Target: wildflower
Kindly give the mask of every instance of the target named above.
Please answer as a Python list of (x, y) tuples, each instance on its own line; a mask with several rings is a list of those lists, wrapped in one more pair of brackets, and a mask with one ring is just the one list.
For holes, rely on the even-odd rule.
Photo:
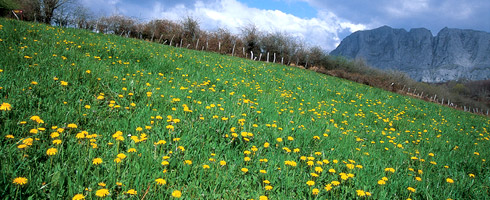
[(220, 164), (221, 166), (225, 166), (226, 165), (226, 161), (222, 160), (221, 159)]
[(336, 170), (332, 168), (327, 171), (331, 173), (336, 173)]
[(60, 85), (65, 86), (69, 85), (68, 84), (68, 82), (64, 81), (60, 81)]
[(332, 181), (331, 184), (335, 186), (341, 185), (340, 184), (340, 182), (338, 181)]
[(107, 185), (103, 182), (99, 182), (98, 185), (102, 187), (105, 187)]
[(247, 173), (249, 170), (246, 168), (241, 168), (241, 171), (245, 173)]
[(166, 184), (166, 180), (165, 180), (161, 178), (158, 178), (154, 181), (158, 184), (161, 185), (165, 185)]
[(384, 185), (387, 183), (383, 180), (378, 180), (378, 182), (376, 182), (380, 185)]
[(72, 200), (81, 200), (85, 199), (85, 196), (82, 194), (77, 194), (73, 196)]
[(137, 193), (137, 191), (133, 189), (128, 190), (126, 193), (132, 195), (136, 195)]
[(96, 196), (100, 197), (104, 197), (108, 195), (109, 195), (109, 190), (107, 189), (100, 189), (96, 191)]
[(9, 139), (14, 139), (14, 136), (10, 134), (5, 136), (5, 137)]
[(267, 142), (264, 143), (264, 148), (267, 148), (271, 145)]
[(129, 152), (127, 153), (136, 152), (138, 151), (134, 148), (131, 148), (126, 151)]
[(393, 168), (385, 168), (385, 172), (389, 172), (394, 173), (395, 171), (395, 169)]
[(203, 169), (209, 169), (211, 167), (208, 165), (203, 165)]
[(263, 188), (268, 191), (269, 191), (273, 189), (274, 188), (270, 185), (267, 185)]
[(312, 189), (312, 194), (314, 195), (318, 195), (319, 191), (317, 188), (313, 188), (315, 189)]
[(470, 173), (469, 176), (470, 178), (474, 178), (476, 176), (474, 174)]
[(413, 193), (417, 192), (416, 191), (416, 189), (411, 187), (409, 187), (406, 189)]
[(361, 190), (356, 190), (356, 192), (357, 196), (362, 197), (366, 196), (366, 195), (365, 191)]
[(94, 158), (92, 161), (92, 162), (94, 165), (98, 165), (102, 163), (104, 161), (100, 158)]
[(190, 160), (185, 160), (184, 163), (188, 165), (192, 165), (192, 161)]
[(59, 151), (55, 148), (49, 148), (46, 153), (48, 156), (57, 155), (55, 154)]
[(447, 178), (446, 181), (448, 183), (454, 183), (454, 180), (450, 178)]
[(268, 197), (266, 196), (261, 196), (260, 195), (259, 200), (268, 200)]
[(0, 110), (6, 111), (11, 110), (11, 104), (3, 102), (0, 106)]
[(261, 170), (258, 172), (265, 174), (268, 172), (265, 170)]
[(28, 180), (27, 178), (23, 177), (18, 177), (14, 179), (13, 182), (13, 183), (17, 185), (21, 185), (21, 186), (25, 184), (27, 184)]
[(418, 181), (422, 181), (421, 177), (416, 177), (414, 178)]
[(169, 162), (165, 160), (160, 163), (164, 166), (169, 165)]
[(332, 185), (331, 184), (327, 184), (324, 188), (325, 190), (330, 191), (332, 189)]
[(175, 190), (172, 192), (172, 196), (176, 198), (180, 198), (182, 195), (182, 194), (179, 190)]
[(315, 182), (311, 180), (310, 180), (305, 183), (310, 186), (316, 185), (315, 184)]
[(123, 159), (126, 158), (126, 155), (122, 153), (118, 153), (120, 154), (117, 154), (117, 158)]
[(77, 127), (77, 125), (72, 123), (70, 124), (68, 124), (67, 127), (70, 128), (76, 129)]

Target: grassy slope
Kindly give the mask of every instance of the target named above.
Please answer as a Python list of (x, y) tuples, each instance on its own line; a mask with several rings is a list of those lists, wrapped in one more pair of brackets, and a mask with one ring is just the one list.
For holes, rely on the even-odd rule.
[[(135, 196), (154, 199), (168, 197), (175, 190), (182, 191), (182, 196), (190, 199), (201, 198), (259, 198), (262, 194), (274, 199), (332, 198), (339, 199), (356, 197), (356, 190), (368, 191), (376, 199), (402, 199), (489, 198), (489, 166), (485, 158), (489, 158), (489, 119), (454, 110), (347, 81), (295, 68), (176, 48), (135, 40), (71, 29), (63, 29), (2, 19), (0, 34), (0, 88), (1, 102), (12, 104), (12, 111), (0, 111), (0, 130), (2, 147), (0, 151), (0, 196), (48, 198), (70, 198), (79, 192), (92, 199), (103, 181), (112, 198), (129, 197), (125, 192), (133, 188), (139, 193)], [(28, 183), (23, 186), (17, 186), (11, 182), (15, 177), (27, 177)], [(328, 192), (324, 186), (338, 180), (341, 184)], [(27, 148), (18, 148), (27, 138), (35, 139)], [(119, 163), (113, 162), (119, 152), (128, 156)], [(168, 183), (162, 187), (153, 182), (157, 178), (164, 178)], [(46, 154), (47, 148), (55, 148), (59, 151), (53, 157)], [(125, 141), (118, 141), (112, 135), (120, 130)], [(344, 181), (340, 175), (341, 171), (355, 175)], [(273, 189), (266, 192), (264, 180), (269, 180)], [(101, 165), (93, 165), (92, 160), (98, 157), (104, 161)], [(45, 123), (38, 123), (29, 119), (38, 115)], [(314, 158), (312, 167), (301, 156)], [(314, 167), (320, 167), (324, 170), (313, 177)], [(284, 161), (296, 161), (297, 167), (287, 166)], [(376, 183), (383, 177), (387, 177), (386, 186)], [(77, 138), (76, 134), (87, 131), (84, 135), (93, 138)], [(168, 156), (169, 165), (162, 166), (163, 156)], [(311, 192), (314, 187), (321, 190), (316, 197)], [(65, 128), (56, 138), (56, 128)], [(395, 173), (386, 172), (384, 168), (395, 168)], [(45, 128), (34, 134), (29, 132), (40, 127)], [(77, 124), (77, 129), (66, 127), (71, 123)], [(316, 185), (310, 186), (305, 183), (312, 179)], [(61, 140), (62, 144), (52, 144), (55, 139)], [(355, 169), (349, 169), (348, 163), (354, 163)], [(410, 192), (407, 187), (414, 187), (417, 192)], [(221, 159), (227, 162), (225, 166), (220, 166)], [(242, 167), (249, 169), (247, 173), (241, 172)], [(447, 178), (453, 179), (454, 183), (446, 183)], [(154, 144), (164, 139), (166, 144)], [(126, 152), (133, 147), (138, 152)], [(264, 147), (264, 143), (271, 143), (269, 148)], [(184, 160), (193, 161), (189, 166)], [(185, 106), (193, 112), (185, 112)]]

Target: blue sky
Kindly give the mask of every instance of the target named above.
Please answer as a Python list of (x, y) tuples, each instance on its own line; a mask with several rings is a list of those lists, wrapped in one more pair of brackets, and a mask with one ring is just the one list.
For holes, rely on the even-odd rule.
[(376, 28), (385, 25), (393, 27), (406, 29), (423, 27), (431, 30), (434, 35), (443, 27), (481, 30), (490, 32), (490, 0), (353, 0), (107, 0), (103, 1), (97, 0), (79, 0), (96, 15), (103, 15), (120, 14), (133, 17), (141, 21), (148, 21), (152, 19), (168, 19), (177, 21), (187, 16), (192, 16), (198, 20), (202, 29), (211, 31), (220, 28), (225, 28), (234, 33), (240, 33), (240, 28), (248, 24), (255, 24), (262, 32), (283, 32), (299, 39), (310, 45), (317, 45), (328, 51), (333, 50), (343, 38), (356, 31)]

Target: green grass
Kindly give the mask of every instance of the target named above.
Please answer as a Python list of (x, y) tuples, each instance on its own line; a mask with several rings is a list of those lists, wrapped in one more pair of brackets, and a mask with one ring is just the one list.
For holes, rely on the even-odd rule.
[[(136, 40), (72, 29), (65, 29), (4, 19), (0, 19), (0, 91), (2, 107), (0, 111), (0, 196), (9, 199), (70, 199), (80, 193), (87, 199), (97, 199), (96, 191), (106, 188), (110, 194), (106, 198), (161, 199), (172, 198), (173, 191), (180, 190), (184, 199), (258, 199), (265, 196), (271, 199), (448, 199), (489, 199), (490, 195), (489, 141), (489, 119), (332, 77), (296, 68), (177, 48)], [(27, 177), (27, 184), (20, 185), (13, 183), (16, 177)], [(56, 148), (56, 155), (46, 155), (49, 148)], [(167, 183), (161, 186), (154, 181), (159, 177)], [(102, 164), (93, 165), (94, 158), (102, 158)], [(339, 181), (329, 190), (324, 188), (333, 181)], [(120, 162), (116, 162), (117, 154), (126, 155)], [(388, 178), (384, 186), (377, 183), (384, 177)], [(311, 193), (314, 188), (319, 190), (318, 194)], [(138, 194), (128, 194), (133, 188)], [(73, 123), (77, 128), (68, 128)], [(315, 185), (306, 184), (311, 180)]]

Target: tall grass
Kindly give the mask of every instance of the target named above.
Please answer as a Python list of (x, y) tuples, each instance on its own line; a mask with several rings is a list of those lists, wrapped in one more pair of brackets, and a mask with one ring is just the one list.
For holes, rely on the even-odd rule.
[(128, 198), (164, 199), (169, 198), (204, 199), (351, 199), (355, 198), (392, 199), (489, 199), (489, 130), (490, 119), (465, 113), (367, 86), (301, 69), (182, 49), (136, 40), (72, 29), (62, 29), (43, 25), (0, 19), (0, 93), (1, 97), (0, 124), (1, 143), (0, 154), (0, 196), (11, 199)]

